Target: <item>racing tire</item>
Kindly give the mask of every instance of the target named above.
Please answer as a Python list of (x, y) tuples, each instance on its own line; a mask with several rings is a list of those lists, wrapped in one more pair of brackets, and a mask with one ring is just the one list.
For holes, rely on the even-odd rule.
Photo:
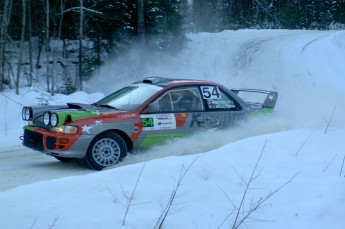
[(65, 162), (63, 163), (69, 162), (75, 159), (76, 158), (68, 158), (56, 156), (53, 157), (55, 158), (61, 162)]
[(97, 170), (101, 170), (105, 168), (113, 165), (119, 162), (127, 153), (127, 147), (124, 141), (120, 136), (115, 133), (111, 132), (106, 132), (98, 136), (92, 141), (89, 147), (85, 158), (86, 162), (91, 169)]

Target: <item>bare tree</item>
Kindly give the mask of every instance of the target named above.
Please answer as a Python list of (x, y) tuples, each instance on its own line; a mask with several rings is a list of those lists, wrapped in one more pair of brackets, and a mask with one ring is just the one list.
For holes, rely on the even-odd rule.
[[(178, 194), (177, 196), (180, 187), (181, 187), (183, 179), (184, 179), (186, 175), (198, 158), (195, 158), (192, 162), (188, 167), (182, 166), (180, 172), (178, 179), (176, 184), (172, 191), (172, 192), (168, 201), (164, 208), (159, 217), (154, 228), (155, 229), (159, 229), (163, 228), (163, 225), (165, 221), (169, 214), (172, 214), (172, 208), (176, 200), (179, 196)], [(173, 211), (177, 212), (183, 209), (176, 209)]]
[(27, 85), (32, 86), (33, 80), (33, 65), (32, 48), (32, 29), (31, 12), (31, 4), (32, 3), (28, 2), (28, 25), (29, 43), (29, 59), (30, 69), (29, 84)]
[(80, 17), (79, 34), (79, 59), (78, 70), (79, 80), (79, 87), (82, 92), (83, 88), (82, 83), (83, 77), (82, 68), (83, 50), (82, 45), (83, 27), (84, 10), (83, 9), (83, 0), (80, 0)]
[(51, 91), (51, 95), (54, 95), (55, 93), (54, 87), (55, 83), (54, 71), (56, 64), (57, 60), (56, 62), (57, 51), (58, 51), (61, 38), (62, 25), (64, 16), (65, 5), (65, 1), (63, 0), (61, 0), (60, 3), (60, 18), (59, 22), (58, 35), (55, 47), (53, 48), (53, 52), (52, 56), (53, 60), (52, 65), (53, 63), (52, 70), (52, 80)]
[(138, 36), (141, 42), (145, 41), (144, 40), (145, 32), (145, 28), (144, 11), (144, 4), (143, 0), (137, 0), (137, 6), (138, 24)]
[(46, 36), (46, 75), (47, 91), (50, 92), (50, 68), (49, 64), (50, 52), (50, 40), (49, 42), (50, 36), (49, 32), (50, 28), (49, 24), (50, 20), (50, 9), (49, 0), (46, 0), (46, 6), (45, 4), (46, 12), (46, 32), (45, 30)]
[(335, 112), (336, 108), (336, 105), (333, 110), (332, 114), (330, 118), (327, 122), (327, 126), (324, 132), (324, 134), (326, 134), (329, 127), (333, 118), (333, 116)]
[(302, 171), (299, 171), (288, 180), (273, 191), (270, 192), (266, 195), (261, 197), (257, 200), (251, 200), (250, 205), (249, 203), (248, 209), (245, 209), (245, 203), (248, 197), (248, 193), (254, 181), (259, 175), (258, 167), (267, 144), (267, 139), (264, 145), (259, 156), (253, 169), (250, 177), (247, 182), (243, 177), (240, 176), (242, 181), (244, 182), (245, 186), (240, 203), (238, 206), (235, 205), (228, 195), (222, 188), (218, 186), (223, 193), (231, 204), (233, 209), (226, 217), (221, 223), (218, 227), (219, 229), (223, 225), (228, 218), (235, 212), (235, 218), (233, 222), (232, 229), (237, 229), (244, 225), (246, 221), (250, 220), (256, 220), (252, 216), (255, 212), (259, 210), (272, 196), (276, 194), (282, 189), (286, 186), (293, 181), (293, 179)]
[(16, 86), (16, 93), (18, 96), (19, 92), (19, 88), (20, 80), (21, 70), (23, 55), (23, 51), (25, 39), (25, 33), (26, 15), (26, 0), (22, 0), (22, 13), (21, 38), (19, 54), (18, 65), (17, 71)]
[[(64, 13), (63, 13), (65, 9), (65, 0), (62, 0), (60, 4), (60, 9), (61, 15), (59, 25), (59, 29), (58, 36), (55, 49), (54, 48), (54, 53), (53, 68), (55, 67), (56, 59), (56, 52), (59, 48), (60, 41), (61, 39), (61, 35), (62, 25)], [(54, 82), (53, 83), (54, 85)]]
[(5, 73), (6, 53), (6, 49), (7, 31), (10, 20), (12, 4), (12, 0), (4, 0), (1, 20), (0, 37), (0, 58), (1, 62), (0, 67), (0, 91), (4, 90)]

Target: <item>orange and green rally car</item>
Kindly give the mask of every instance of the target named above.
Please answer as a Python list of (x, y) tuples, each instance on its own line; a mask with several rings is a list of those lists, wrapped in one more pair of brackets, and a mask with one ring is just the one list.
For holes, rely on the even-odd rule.
[[(29, 123), (24, 127), (23, 145), (27, 147), (55, 157), (59, 160), (65, 162), (76, 158), (85, 159), (90, 168), (98, 170), (114, 165), (129, 153), (161, 143), (168, 138), (185, 136), (197, 131), (202, 131), (212, 128), (224, 128), (231, 127), (236, 121), (245, 119), (254, 114), (274, 109), (278, 96), (277, 92), (272, 91), (248, 89), (229, 89), (217, 83), (202, 80), (174, 79), (159, 77), (148, 77), (143, 80), (132, 84), (119, 90), (92, 104), (67, 103), (66, 105), (30, 106), (23, 107), (22, 118)], [(259, 103), (245, 101), (238, 95), (243, 92), (247, 92), (264, 95), (264, 103)]]

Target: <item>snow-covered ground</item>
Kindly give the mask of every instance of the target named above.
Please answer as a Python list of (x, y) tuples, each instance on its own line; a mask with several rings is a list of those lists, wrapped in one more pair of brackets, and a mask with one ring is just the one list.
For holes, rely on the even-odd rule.
[[(234, 223), (237, 214), (237, 223), (261, 200), (270, 197), (244, 221), (241, 228), (344, 228), (344, 193), (345, 123), (344, 119), (345, 109), (345, 31), (240, 30), (217, 33), (189, 34), (190, 41), (186, 50), (177, 55), (165, 55), (155, 58), (150, 55), (140, 56), (138, 49), (119, 59), (110, 61), (99, 70), (96, 77), (84, 85), (88, 93), (81, 92), (66, 96), (49, 97), (45, 93), (26, 89), (18, 96), (11, 92), (0, 93), (0, 228), (154, 228), (178, 183), (181, 172), (186, 172), (182, 180), (167, 217), (163, 223), (163, 228), (230, 228)], [(23, 148), (18, 138), (22, 133), (21, 106), (48, 100), (50, 104), (70, 102), (91, 102), (124, 85), (151, 75), (187, 78), (202, 78), (216, 81), (228, 87), (257, 88), (279, 91), (279, 97), (275, 113), (248, 121), (230, 130), (211, 131), (188, 138), (176, 140), (142, 154), (130, 155), (116, 167), (100, 172), (89, 171), (79, 163), (64, 164), (46, 156)], [(257, 162), (259, 162), (247, 192), (244, 192)], [(127, 216), (125, 207), (133, 193), (133, 197)], [(325, 134), (328, 120), (330, 124)]]

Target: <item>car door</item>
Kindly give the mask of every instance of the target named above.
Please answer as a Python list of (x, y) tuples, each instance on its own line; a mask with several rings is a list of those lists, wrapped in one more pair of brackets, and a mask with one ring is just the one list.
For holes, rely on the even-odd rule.
[[(204, 112), (205, 106), (198, 86), (191, 86), (187, 87), (178, 87), (168, 90), (148, 105), (148, 106), (140, 115), (142, 127), (142, 131), (139, 137), (137, 148), (145, 148), (165, 142), (167, 139), (171, 139), (177, 137), (187, 136), (189, 135), (198, 129), (200, 129), (200, 125), (192, 125), (193, 114), (198, 113), (198, 114)], [(199, 117), (198, 122), (202, 122)]]
[(173, 88), (165, 92), (155, 100), (149, 104), (147, 108), (140, 115), (142, 127), (142, 131), (139, 137), (138, 148), (145, 148), (162, 143), (168, 139), (190, 135), (195, 132), (199, 131), (203, 131), (214, 128), (226, 128), (232, 125), (237, 121), (245, 118), (246, 114), (237, 100), (217, 86), (211, 85), (196, 85), (194, 86)]
[(247, 116), (247, 112), (243, 110), (241, 103), (235, 99), (232, 95), (228, 93), (221, 88), (217, 86), (213, 85), (203, 85), (199, 87), (205, 107), (204, 112), (200, 113), (194, 113), (191, 126), (198, 125), (199, 128), (207, 129), (212, 128), (228, 128), (234, 125), (238, 121), (243, 119)]

